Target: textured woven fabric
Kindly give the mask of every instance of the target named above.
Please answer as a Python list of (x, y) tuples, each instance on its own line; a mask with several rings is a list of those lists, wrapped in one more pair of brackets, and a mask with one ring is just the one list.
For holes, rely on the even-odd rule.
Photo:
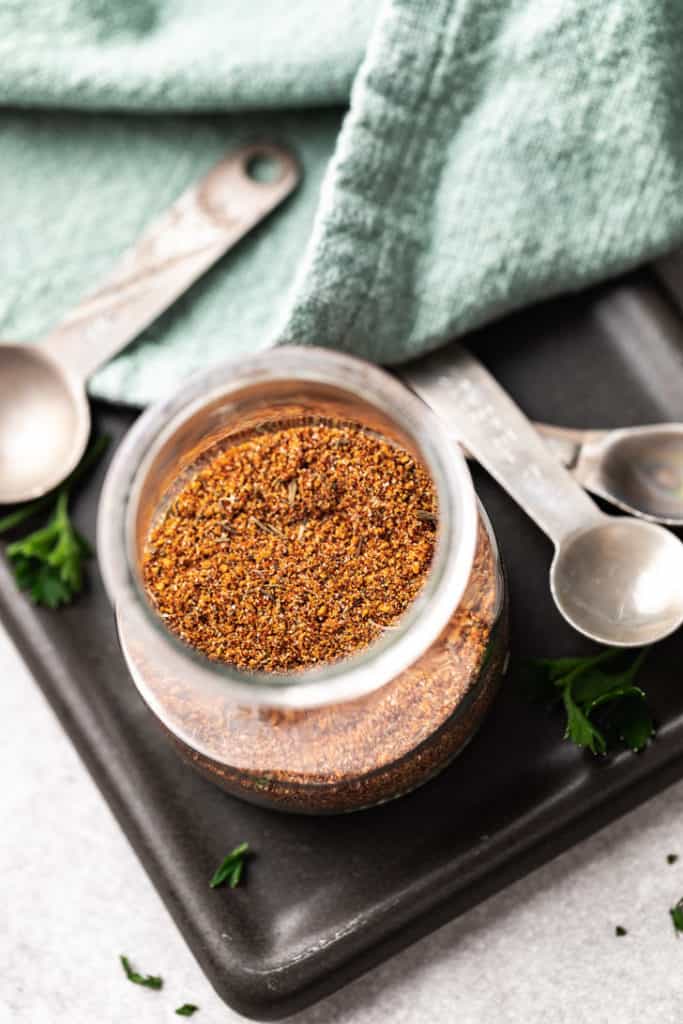
[(2, 0), (0, 7), (0, 101), (22, 106), (126, 111), (241, 110), (347, 104), (351, 82), (361, 59), (379, 0), (177, 0)]
[(140, 406), (173, 390), (192, 371), (241, 352), (254, 350), (272, 337), (283, 312), (311, 230), (322, 176), (339, 131), (340, 115), (335, 110), (301, 114), (199, 117), (161, 116), (129, 117), (74, 113), (0, 113), (0, 338), (18, 341), (38, 339), (96, 285), (149, 222), (226, 151), (253, 135), (281, 140), (296, 151), (304, 167), (305, 181), (285, 205), (259, 226), (119, 356), (93, 376), (89, 391), (97, 396)]
[[(542, 0), (385, 0), (379, 9), (373, 0), (305, 0), (251, 4), (229, 0), (12, 0), (0, 6), (0, 101), (16, 109), (2, 115), (0, 215), (3, 231), (0, 295), (0, 327), (4, 337), (30, 340), (51, 326), (107, 271), (148, 221), (226, 149), (247, 136), (274, 137), (298, 150), (306, 179), (296, 196), (229, 256), (131, 347), (94, 377), (93, 393), (140, 404), (166, 393), (196, 368), (275, 339), (330, 344), (388, 363), (400, 361), (521, 304), (615, 273), (683, 242), (683, 7), (673, 0)], [(351, 108), (341, 130), (339, 109), (351, 90)]]
[(683, 4), (658, 0), (614, 0), (606, 5), (589, 0), (395, 0), (386, 7), (354, 88), (350, 115), (342, 131), (322, 196), (311, 247), (302, 268), (295, 302), (283, 334), (286, 339), (309, 338), (386, 363), (406, 359), (505, 311), (563, 290), (575, 289), (638, 263), (683, 241)]

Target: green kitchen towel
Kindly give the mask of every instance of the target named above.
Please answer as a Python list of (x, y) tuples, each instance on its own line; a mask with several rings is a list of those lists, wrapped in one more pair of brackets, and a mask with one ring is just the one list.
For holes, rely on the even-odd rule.
[[(96, 375), (91, 390), (106, 397), (142, 404), (168, 391), (193, 369), (276, 339), (333, 345), (388, 363), (400, 361), (519, 305), (611, 275), (683, 242), (683, 6), (673, 0), (475, 0), (334, 0), (246, 5), (238, 0), (46, 0), (30, 5), (14, 0), (0, 7), (0, 101), (11, 107), (0, 133), (2, 253), (0, 320), (4, 337), (37, 337), (89, 289), (149, 220), (231, 144), (254, 135), (278, 138), (298, 149), (306, 174), (304, 188), (125, 353)], [(350, 92), (350, 109), (342, 127), (338, 106)]]

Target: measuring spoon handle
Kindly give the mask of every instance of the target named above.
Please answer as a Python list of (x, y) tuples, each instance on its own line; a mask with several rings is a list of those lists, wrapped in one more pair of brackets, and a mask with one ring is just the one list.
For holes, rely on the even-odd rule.
[[(270, 144), (252, 144), (240, 148), (223, 159), (187, 191), (149, 227), (97, 290), (81, 302), (42, 342), (56, 359), (83, 380), (142, 332), (227, 251), (292, 192), (301, 177), (298, 163), (286, 149)], [(275, 162), (279, 171), (273, 181), (257, 181), (249, 175), (250, 163), (261, 158)]]
[(603, 514), (552, 454), (524, 414), (481, 363), (457, 343), (451, 345), (399, 371), (406, 382), (440, 417), (455, 440), (464, 445), (557, 546), (570, 533), (604, 519)]

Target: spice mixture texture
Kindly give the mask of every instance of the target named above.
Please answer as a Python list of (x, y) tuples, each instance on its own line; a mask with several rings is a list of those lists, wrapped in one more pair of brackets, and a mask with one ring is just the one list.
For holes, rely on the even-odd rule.
[(365, 647), (399, 619), (423, 587), (433, 557), (437, 511), (436, 495), (427, 471), (406, 451), (354, 426), (321, 423), (286, 426), (250, 436), (206, 457), (193, 475), (185, 481), (151, 531), (143, 559), (143, 580), (153, 604), (171, 631), (213, 660), (230, 663), (245, 671), (291, 672), (342, 659)]
[[(444, 769), (474, 735), (495, 695), (504, 669), (507, 647), (507, 620), (503, 581), (487, 526), (482, 523), (474, 565), (467, 591), (440, 638), (392, 681), (358, 700), (303, 710), (288, 710), (236, 705), (219, 692), (202, 692), (178, 680), (170, 686), (155, 665), (147, 665), (144, 670), (156, 702), (162, 706), (170, 734), (182, 755), (200, 772), (227, 791), (246, 800), (275, 809), (308, 814), (333, 814), (366, 808), (411, 791)], [(146, 655), (141, 650), (135, 659), (141, 663)]]

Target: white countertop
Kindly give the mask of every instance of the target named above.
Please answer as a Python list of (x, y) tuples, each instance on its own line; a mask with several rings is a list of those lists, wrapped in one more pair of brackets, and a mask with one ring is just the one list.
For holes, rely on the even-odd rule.
[[(683, 941), (676, 941), (667, 910), (683, 893), (683, 783), (679, 783), (627, 816), (293, 1020), (300, 1024), (544, 1024), (679, 1024), (683, 1021)], [(244, 1019), (226, 1008), (205, 980), (94, 785), (6, 636), (0, 631), (0, 719), (3, 723), (0, 864), (0, 1022), (28, 1024), (153, 1024), (183, 1019), (172, 1012), (185, 1001), (202, 1007), (192, 1019), (197, 1024), (226, 1024)], [(125, 952), (142, 972), (162, 974), (166, 982), (161, 993), (127, 983), (117, 959)], [(629, 929), (626, 938), (614, 937), (616, 923)], [(665, 862), (670, 851), (682, 857), (673, 867)]]

